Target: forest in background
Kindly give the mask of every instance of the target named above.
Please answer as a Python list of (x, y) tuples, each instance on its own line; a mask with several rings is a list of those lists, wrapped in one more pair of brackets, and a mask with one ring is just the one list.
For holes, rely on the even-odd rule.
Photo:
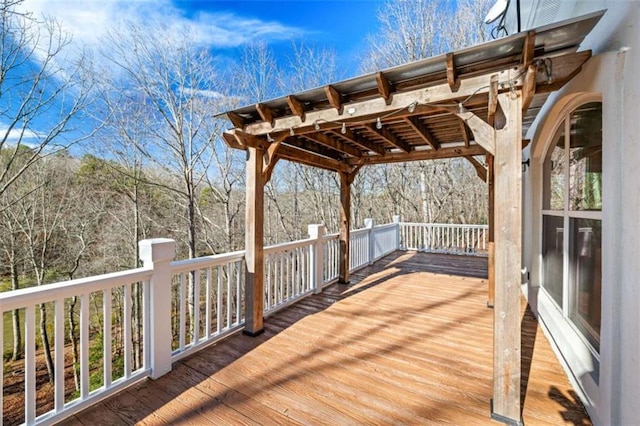
[[(228, 124), (214, 115), (236, 107), (319, 86), (342, 79), (334, 51), (318, 48), (309, 40), (294, 42), (287, 66), (280, 66), (269, 46), (258, 42), (246, 48), (234, 64), (219, 65), (215, 53), (200, 45), (188, 29), (165, 28), (161, 23), (120, 22), (102, 42), (109, 50), (78, 49), (56, 21), (18, 11), (21, 0), (1, 0), (0, 11), (1, 32), (0, 117), (6, 128), (0, 129), (0, 289), (4, 291), (131, 268), (139, 266), (137, 241), (162, 236), (178, 241), (178, 259), (243, 249), (244, 242), (245, 153), (228, 148), (219, 137)], [(397, 213), (405, 221), (451, 223), (487, 223), (487, 188), (465, 158), (364, 167), (352, 184), (352, 226), (359, 229), (366, 217), (385, 224)], [(489, 29), (483, 23), (489, 0), (387, 1), (379, 13), (379, 26), (370, 36), (361, 60), (363, 73), (404, 63), (488, 40)], [(265, 189), (265, 239), (268, 244), (307, 237), (307, 224), (324, 223), (330, 233), (338, 230), (339, 182), (335, 173), (280, 161)], [(18, 341), (8, 356), (19, 359), (23, 353)], [(44, 325), (47, 310), (43, 305), (40, 315)]]

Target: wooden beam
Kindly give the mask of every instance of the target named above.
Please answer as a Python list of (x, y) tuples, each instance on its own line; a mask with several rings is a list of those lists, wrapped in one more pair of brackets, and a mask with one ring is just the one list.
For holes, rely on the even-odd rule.
[(248, 158), (246, 164), (246, 203), (245, 226), (245, 261), (246, 266), (245, 283), (245, 325), (243, 333), (252, 336), (257, 336), (264, 331), (263, 321), (264, 303), (264, 210), (263, 206), (264, 200), (264, 184), (262, 180), (263, 164), (263, 151), (255, 148), (248, 148)]
[(351, 159), (347, 160), (347, 164), (354, 165), (361, 162), (365, 165), (381, 164), (390, 163), (428, 160), (454, 158), (465, 156), (485, 155), (486, 151), (480, 145), (472, 145), (468, 148), (463, 147), (447, 148), (442, 148), (438, 150), (427, 150), (413, 151), (409, 153), (388, 153), (384, 156), (370, 156), (359, 159)]
[(295, 97), (291, 95), (287, 97), (287, 102), (293, 114), (299, 117), (303, 123), (305, 120), (305, 109), (304, 104)]
[(315, 154), (290, 146), (282, 145), (278, 151), (278, 157), (291, 161), (297, 162), (301, 164), (333, 171), (343, 171), (347, 172), (351, 170), (351, 166), (342, 162)]
[(547, 76), (546, 72), (537, 73), (536, 84), (536, 93), (548, 93), (559, 89), (576, 75), (580, 72), (585, 62), (590, 58), (592, 54), (591, 50), (587, 50), (557, 57), (547, 58), (539, 58), (544, 61), (550, 60), (547, 66), (551, 72), (551, 76)]
[(490, 89), (488, 95), (488, 104), (487, 123), (493, 128), (495, 124), (495, 117), (497, 109), (498, 103), (497, 99), (498, 91), (498, 75), (492, 75), (490, 81)]
[(376, 79), (378, 91), (380, 95), (385, 101), (388, 106), (391, 101), (391, 97), (393, 90), (391, 85), (385, 75), (381, 72), (376, 72)]
[(317, 143), (325, 146), (348, 155), (358, 158), (362, 156), (362, 152), (358, 149), (344, 143), (343, 142), (326, 135), (322, 133), (315, 133), (313, 134), (305, 134), (304, 137), (309, 139)]
[(446, 54), (446, 66), (447, 82), (449, 86), (453, 89), (457, 82), (457, 75), (455, 63), (454, 58), (454, 54), (451, 52)]
[(358, 135), (347, 128), (345, 132), (343, 133), (336, 130), (330, 130), (330, 133), (345, 139), (355, 144), (368, 151), (370, 151), (380, 155), (386, 155), (386, 150), (382, 147)]
[(284, 137), (280, 137), (268, 147), (266, 151), (263, 156), (263, 182), (264, 184), (268, 183), (272, 175), (272, 173), (279, 158), (277, 155), (277, 152), (281, 146), (282, 142), (285, 138)]
[(227, 112), (227, 118), (231, 121), (235, 128), (243, 129), (241, 128), (243, 128), (245, 124), (245, 120), (243, 117), (236, 113), (232, 112)]
[(338, 284), (349, 284), (350, 280), (349, 270), (350, 256), (350, 233), (351, 185), (356, 173), (339, 172), (340, 180), (340, 218), (339, 241), (339, 275)]
[(495, 153), (495, 129), (473, 113), (467, 110), (461, 105), (458, 107), (450, 107), (450, 111), (455, 114), (460, 118), (465, 121), (466, 125), (470, 128), (474, 135), (474, 140), (485, 149), (488, 153), (493, 154)]
[(524, 79), (522, 90), (523, 96), (522, 105), (523, 111), (523, 115), (527, 111), (532, 101), (535, 94), (536, 86), (536, 78), (537, 70), (535, 65), (532, 64), (528, 66)]
[(470, 142), (472, 138), (469, 133), (469, 130), (465, 123), (465, 121), (459, 118), (458, 119), (458, 120), (462, 137), (464, 143), (467, 148), (470, 146)]
[(325, 88), (325, 93), (327, 97), (329, 104), (338, 111), (338, 114), (342, 115), (342, 96), (332, 85), (326, 85)]
[(492, 409), (492, 418), (514, 424), (521, 421), (521, 254), (522, 200), (521, 185), (522, 176), (521, 167), (522, 154), (521, 147), (522, 125), (522, 97), (519, 90), (514, 97), (512, 93), (499, 94), (498, 100), (506, 118), (506, 125), (496, 133), (495, 156), (494, 166), (495, 176), (495, 301), (494, 312), (494, 375)]
[[(325, 91), (329, 93), (327, 97), (333, 108), (328, 108), (306, 111), (306, 120), (303, 124), (298, 116), (289, 116), (277, 117), (274, 127), (262, 122), (254, 122), (245, 126), (245, 132), (256, 135), (286, 131), (292, 128), (301, 133), (314, 128), (314, 123), (319, 123), (324, 130), (326, 123), (333, 123), (350, 122), (358, 120), (373, 120), (379, 116), (399, 112), (406, 109), (408, 105), (414, 102), (418, 103), (417, 111), (439, 103), (446, 103), (467, 98), (471, 96), (481, 96), (488, 93), (490, 75), (483, 75), (460, 79), (458, 91), (454, 93), (446, 82), (442, 84), (394, 93), (391, 97), (391, 102), (388, 106), (381, 96), (348, 103), (353, 113), (342, 112), (342, 100), (340, 95), (325, 86)], [(513, 81), (517, 88), (521, 84), (518, 71), (510, 69), (498, 74), (498, 84), (502, 82)], [(334, 123), (327, 126), (334, 127)], [(339, 106), (340, 110), (335, 108)]]
[(267, 148), (269, 144), (266, 137), (261, 136), (257, 136), (245, 133), (241, 130), (237, 129), (233, 129), (223, 132), (223, 137), (227, 143), (231, 148), (241, 149), (243, 150), (250, 147), (258, 148), (263, 150)]
[(333, 159), (338, 161), (342, 161), (343, 157), (341, 153), (337, 151), (308, 138), (304, 137), (290, 137), (286, 139), (286, 144), (316, 154)]
[(261, 103), (259, 103), (255, 106), (258, 113), (263, 121), (270, 124), (273, 128), (275, 115), (272, 109), (266, 105)]
[(495, 301), (495, 257), (494, 234), (494, 162), (494, 157), (491, 155), (486, 155), (487, 167), (488, 199), (488, 250), (489, 260), (488, 283), (488, 297), (487, 306), (493, 309)]
[(411, 151), (411, 147), (405, 142), (399, 139), (394, 135), (386, 128), (378, 129), (373, 125), (368, 124), (364, 126), (370, 131), (374, 133), (395, 147), (407, 153)]
[(535, 51), (535, 43), (536, 35), (535, 30), (530, 30), (526, 35), (524, 41), (522, 55), (522, 69), (527, 69), (533, 62)]
[(472, 156), (464, 156), (465, 159), (470, 162), (475, 169), (479, 178), (485, 182), (487, 181), (487, 170), (483, 164), (482, 164)]
[(230, 148), (235, 149), (245, 149), (246, 147), (243, 143), (237, 136), (236, 134), (231, 132), (225, 131), (222, 135), (224, 140)]
[(439, 149), (439, 145), (426, 126), (419, 118), (415, 117), (406, 117), (404, 119), (418, 136), (435, 150)]

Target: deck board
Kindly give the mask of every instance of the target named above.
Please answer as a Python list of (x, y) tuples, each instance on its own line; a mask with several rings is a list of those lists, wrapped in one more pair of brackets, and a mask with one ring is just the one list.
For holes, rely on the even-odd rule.
[[(172, 372), (156, 381), (145, 381), (106, 401), (69, 419), (69, 423), (91, 426), (110, 424), (327, 424), (337, 425), (386, 424), (497, 424), (489, 419), (489, 401), (492, 395), (492, 311), (486, 307), (486, 258), (397, 252), (352, 275), (352, 285), (334, 285), (266, 319), (265, 333), (255, 338), (238, 334), (176, 363)], [(533, 315), (523, 304), (523, 379), (523, 417), (526, 425), (567, 424), (591, 424)]]

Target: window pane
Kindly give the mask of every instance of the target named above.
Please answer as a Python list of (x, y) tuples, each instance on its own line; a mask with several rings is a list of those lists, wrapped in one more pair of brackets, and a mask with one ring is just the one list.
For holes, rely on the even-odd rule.
[(595, 348), (599, 351), (599, 342), (601, 318), (601, 280), (602, 276), (601, 265), (601, 220), (571, 218), (571, 284), (572, 302), (570, 308), (570, 318)]
[(542, 250), (543, 276), (542, 285), (559, 306), (562, 307), (563, 297), (563, 257), (564, 219), (561, 217), (543, 215), (543, 245)]
[(570, 188), (570, 210), (602, 210), (602, 103), (587, 103), (574, 111), (571, 115), (570, 154), (570, 177), (569, 182)]
[(544, 196), (543, 209), (550, 210), (564, 210), (565, 190), (565, 169), (564, 130), (565, 126), (563, 122), (557, 130), (552, 143), (552, 148), (550, 148), (544, 163)]

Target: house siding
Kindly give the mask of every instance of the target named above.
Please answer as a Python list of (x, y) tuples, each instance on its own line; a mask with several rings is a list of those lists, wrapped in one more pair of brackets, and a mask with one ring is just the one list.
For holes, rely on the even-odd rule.
[[(636, 425), (640, 420), (640, 301), (640, 80), (640, 32), (637, 24), (640, 20), (640, 3), (612, 1), (568, 1), (559, 6), (553, 19), (559, 21), (606, 8), (606, 14), (581, 46), (581, 50), (591, 49), (594, 55), (575, 78), (561, 90), (551, 95), (526, 135), (533, 143), (524, 151), (524, 159), (531, 158), (531, 167), (523, 176), (524, 227), (523, 232), (523, 265), (530, 273), (530, 279), (523, 284), (523, 290), (540, 318), (572, 380), (578, 389), (595, 425)], [(542, 166), (545, 150), (559, 116), (578, 100), (589, 96), (601, 98), (603, 105), (603, 154), (602, 263), (602, 316), (600, 354), (594, 353), (540, 287), (540, 274)], [(523, 2), (520, 8), (527, 13), (522, 17), (523, 30), (541, 24), (538, 8), (542, 2), (548, 5), (554, 1)], [(553, 14), (546, 10), (546, 20)]]

